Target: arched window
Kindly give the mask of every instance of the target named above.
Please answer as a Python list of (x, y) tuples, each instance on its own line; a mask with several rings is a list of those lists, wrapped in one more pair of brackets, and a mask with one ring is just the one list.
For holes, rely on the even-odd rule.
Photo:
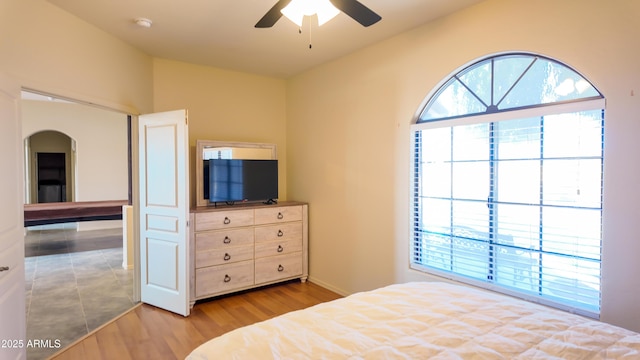
[(600, 270), (602, 231), (602, 198), (604, 135), (604, 97), (588, 80), (567, 66), (545, 57), (528, 54), (508, 54), (487, 58), (460, 71), (443, 84), (426, 103), (412, 129), (414, 144), (411, 267), (598, 318), (600, 310)]

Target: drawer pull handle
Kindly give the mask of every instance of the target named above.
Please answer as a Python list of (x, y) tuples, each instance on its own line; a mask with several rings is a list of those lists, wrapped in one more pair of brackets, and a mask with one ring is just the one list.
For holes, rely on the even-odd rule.
[(4, 266), (0, 267), (0, 272), (7, 271), (10, 269), (8, 266)]
[(277, 236), (280, 237), (282, 237), (284, 234), (282, 230), (278, 230)]
[(224, 244), (229, 244), (231, 241), (231, 239), (227, 236), (226, 235), (223, 241)]
[(227, 253), (225, 253), (224, 257), (224, 261), (227, 261), (231, 259), (231, 256)]
[(283, 219), (284, 216), (283, 215), (280, 211), (277, 216), (277, 217), (279, 220)]
[(277, 272), (281, 272), (284, 271), (284, 267), (281, 265), (279, 265), (277, 270), (279, 271)]
[(278, 245), (277, 252), (279, 252), (279, 253), (283, 251), (285, 249), (280, 245)]
[(225, 274), (224, 281), (226, 283), (227, 283), (231, 281), (231, 277), (227, 274)]
[(231, 220), (227, 217), (225, 217), (223, 222), (226, 226), (227, 225), (231, 223)]

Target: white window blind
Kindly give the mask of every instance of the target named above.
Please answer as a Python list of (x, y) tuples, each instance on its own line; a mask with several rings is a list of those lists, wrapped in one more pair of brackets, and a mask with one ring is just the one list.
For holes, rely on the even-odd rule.
[(496, 121), (465, 122), (456, 120), (441, 122), (438, 126), (414, 128), (414, 177), (412, 267), (490, 288), (594, 317), (598, 316), (600, 309), (600, 265), (602, 242), (602, 197), (604, 134), (604, 109), (598, 108), (594, 110), (525, 117)]

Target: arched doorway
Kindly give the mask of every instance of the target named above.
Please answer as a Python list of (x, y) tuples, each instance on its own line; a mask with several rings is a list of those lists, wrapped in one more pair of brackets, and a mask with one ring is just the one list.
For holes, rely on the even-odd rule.
[(73, 201), (74, 187), (75, 162), (74, 139), (63, 133), (52, 129), (35, 133), (25, 139), (26, 178), (29, 182), (25, 188), (26, 203), (40, 203)]

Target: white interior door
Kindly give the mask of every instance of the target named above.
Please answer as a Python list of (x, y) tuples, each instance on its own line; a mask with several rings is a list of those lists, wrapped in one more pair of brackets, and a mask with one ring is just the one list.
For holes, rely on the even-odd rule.
[(0, 143), (0, 169), (2, 169), (0, 192), (0, 325), (0, 359), (26, 359), (25, 273), (24, 262), (23, 189), (23, 161), (21, 128), (19, 116), (19, 110), (20, 89), (0, 74)]
[(188, 185), (188, 138), (186, 110), (181, 110), (139, 116), (139, 130), (140, 234), (141, 301), (188, 317), (190, 310), (189, 302), (188, 231), (189, 192)]

